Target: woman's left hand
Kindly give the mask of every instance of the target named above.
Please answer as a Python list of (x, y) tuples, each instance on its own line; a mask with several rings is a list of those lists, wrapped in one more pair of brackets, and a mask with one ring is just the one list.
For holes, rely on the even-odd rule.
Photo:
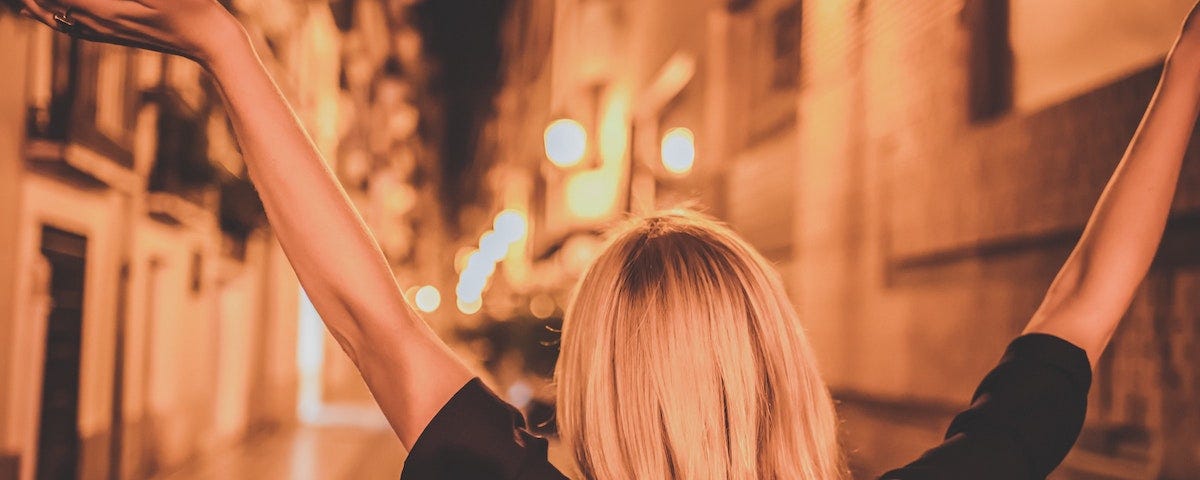
[(121, 45), (157, 51), (187, 57), (204, 64), (211, 62), (213, 56), (240, 34), (244, 39), (244, 31), (233, 16), (217, 0), (22, 0), (24, 4), (23, 13), (54, 29), (85, 40)]

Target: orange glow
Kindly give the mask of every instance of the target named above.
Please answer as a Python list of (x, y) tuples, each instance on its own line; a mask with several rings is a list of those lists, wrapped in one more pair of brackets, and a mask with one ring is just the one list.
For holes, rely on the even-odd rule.
[(557, 166), (565, 168), (577, 165), (585, 156), (587, 145), (587, 132), (579, 122), (569, 119), (561, 119), (553, 122), (545, 129), (544, 136), (545, 151), (549, 160)]
[(610, 172), (601, 170), (581, 172), (571, 177), (566, 184), (567, 204), (568, 209), (572, 214), (582, 218), (599, 218), (611, 212), (616, 204), (618, 187), (617, 176)]
[(621, 168), (622, 161), (625, 157), (627, 148), (629, 143), (630, 121), (629, 117), (630, 95), (626, 88), (616, 88), (610, 92), (604, 103), (599, 129), (600, 144), (599, 153), (603, 168), (608, 169)]
[(674, 128), (667, 131), (663, 137), (661, 147), (662, 163), (669, 172), (676, 174), (685, 174), (693, 168), (695, 157), (695, 141), (693, 132), (686, 128)]
[(427, 285), (420, 288), (415, 295), (415, 303), (418, 309), (427, 313), (431, 313), (437, 310), (441, 303), (441, 295), (437, 288), (429, 285)]

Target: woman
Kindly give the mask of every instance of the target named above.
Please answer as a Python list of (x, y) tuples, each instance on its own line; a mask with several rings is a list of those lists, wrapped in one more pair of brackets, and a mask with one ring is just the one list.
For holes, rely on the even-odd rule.
[[(617, 233), (582, 278), (566, 317), (557, 372), (559, 425), (582, 478), (782, 478), (834, 479), (847, 477), (836, 441), (836, 419), (830, 396), (817, 371), (810, 348), (776, 273), (752, 248), (727, 229), (688, 213), (663, 213), (646, 218)], [(249, 170), (273, 227), (300, 280), (333, 335), (357, 366), (400, 440), (411, 450), (402, 478), (564, 478), (546, 459), (546, 442), (527, 433), (521, 416), (486, 389), (406, 304), (379, 249), (264, 68), (238, 22), (213, 0), (24, 0), (27, 14), (54, 28), (89, 39), (177, 53), (198, 61), (219, 84)], [(944, 442), (904, 468), (885, 474), (885, 479), (1043, 479), (1069, 451), (1082, 425), (1092, 370), (1148, 269), (1160, 240), (1200, 102), (1200, 31), (1194, 9), (1168, 59), (1160, 87), (1128, 151), (1106, 189), (1084, 233), (1025, 330), (979, 387), (971, 408), (955, 418)]]

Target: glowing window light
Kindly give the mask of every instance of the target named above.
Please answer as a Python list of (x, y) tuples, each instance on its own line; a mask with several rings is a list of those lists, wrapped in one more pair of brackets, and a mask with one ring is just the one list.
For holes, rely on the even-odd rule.
[(477, 299), (473, 301), (466, 301), (460, 298), (457, 302), (457, 307), (462, 314), (471, 315), (477, 313), (482, 307), (482, 299)]
[(587, 132), (579, 122), (568, 119), (560, 119), (551, 123), (544, 132), (544, 144), (546, 153), (549, 160), (556, 165), (564, 168), (573, 166), (579, 163), (585, 155), (587, 143)]
[(582, 218), (599, 218), (610, 212), (615, 207), (617, 194), (617, 179), (603, 171), (590, 171), (577, 173), (567, 181), (566, 188), (568, 210), (573, 214)]
[(695, 140), (692, 131), (686, 128), (674, 128), (667, 131), (662, 140), (661, 149), (662, 162), (665, 168), (672, 173), (683, 174), (691, 170), (694, 166), (695, 154)]
[(439, 290), (435, 287), (427, 285), (420, 288), (415, 295), (415, 303), (418, 309), (427, 313), (431, 313), (437, 310), (441, 303), (441, 296)]
[(514, 242), (524, 237), (527, 233), (528, 223), (524, 213), (516, 210), (509, 209), (501, 212), (496, 216), (493, 224), (494, 230), (499, 236), (507, 241)]

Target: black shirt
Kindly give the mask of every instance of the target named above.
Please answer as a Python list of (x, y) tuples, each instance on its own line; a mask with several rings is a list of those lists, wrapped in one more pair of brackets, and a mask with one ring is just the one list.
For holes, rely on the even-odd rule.
[[(970, 408), (954, 417), (943, 442), (907, 466), (884, 474), (882, 480), (1006, 480), (1043, 479), (1059, 464), (1076, 441), (1082, 427), (1091, 380), (1091, 367), (1083, 350), (1066, 341), (1050, 335), (1032, 334), (1018, 337), (1008, 347), (999, 364), (984, 379), (975, 393)], [(478, 379), (473, 379), (451, 398), (427, 426), (409, 454), (400, 479), (494, 479), (533, 480), (566, 478), (547, 461), (547, 441), (528, 432), (523, 416), (484, 386)]]

